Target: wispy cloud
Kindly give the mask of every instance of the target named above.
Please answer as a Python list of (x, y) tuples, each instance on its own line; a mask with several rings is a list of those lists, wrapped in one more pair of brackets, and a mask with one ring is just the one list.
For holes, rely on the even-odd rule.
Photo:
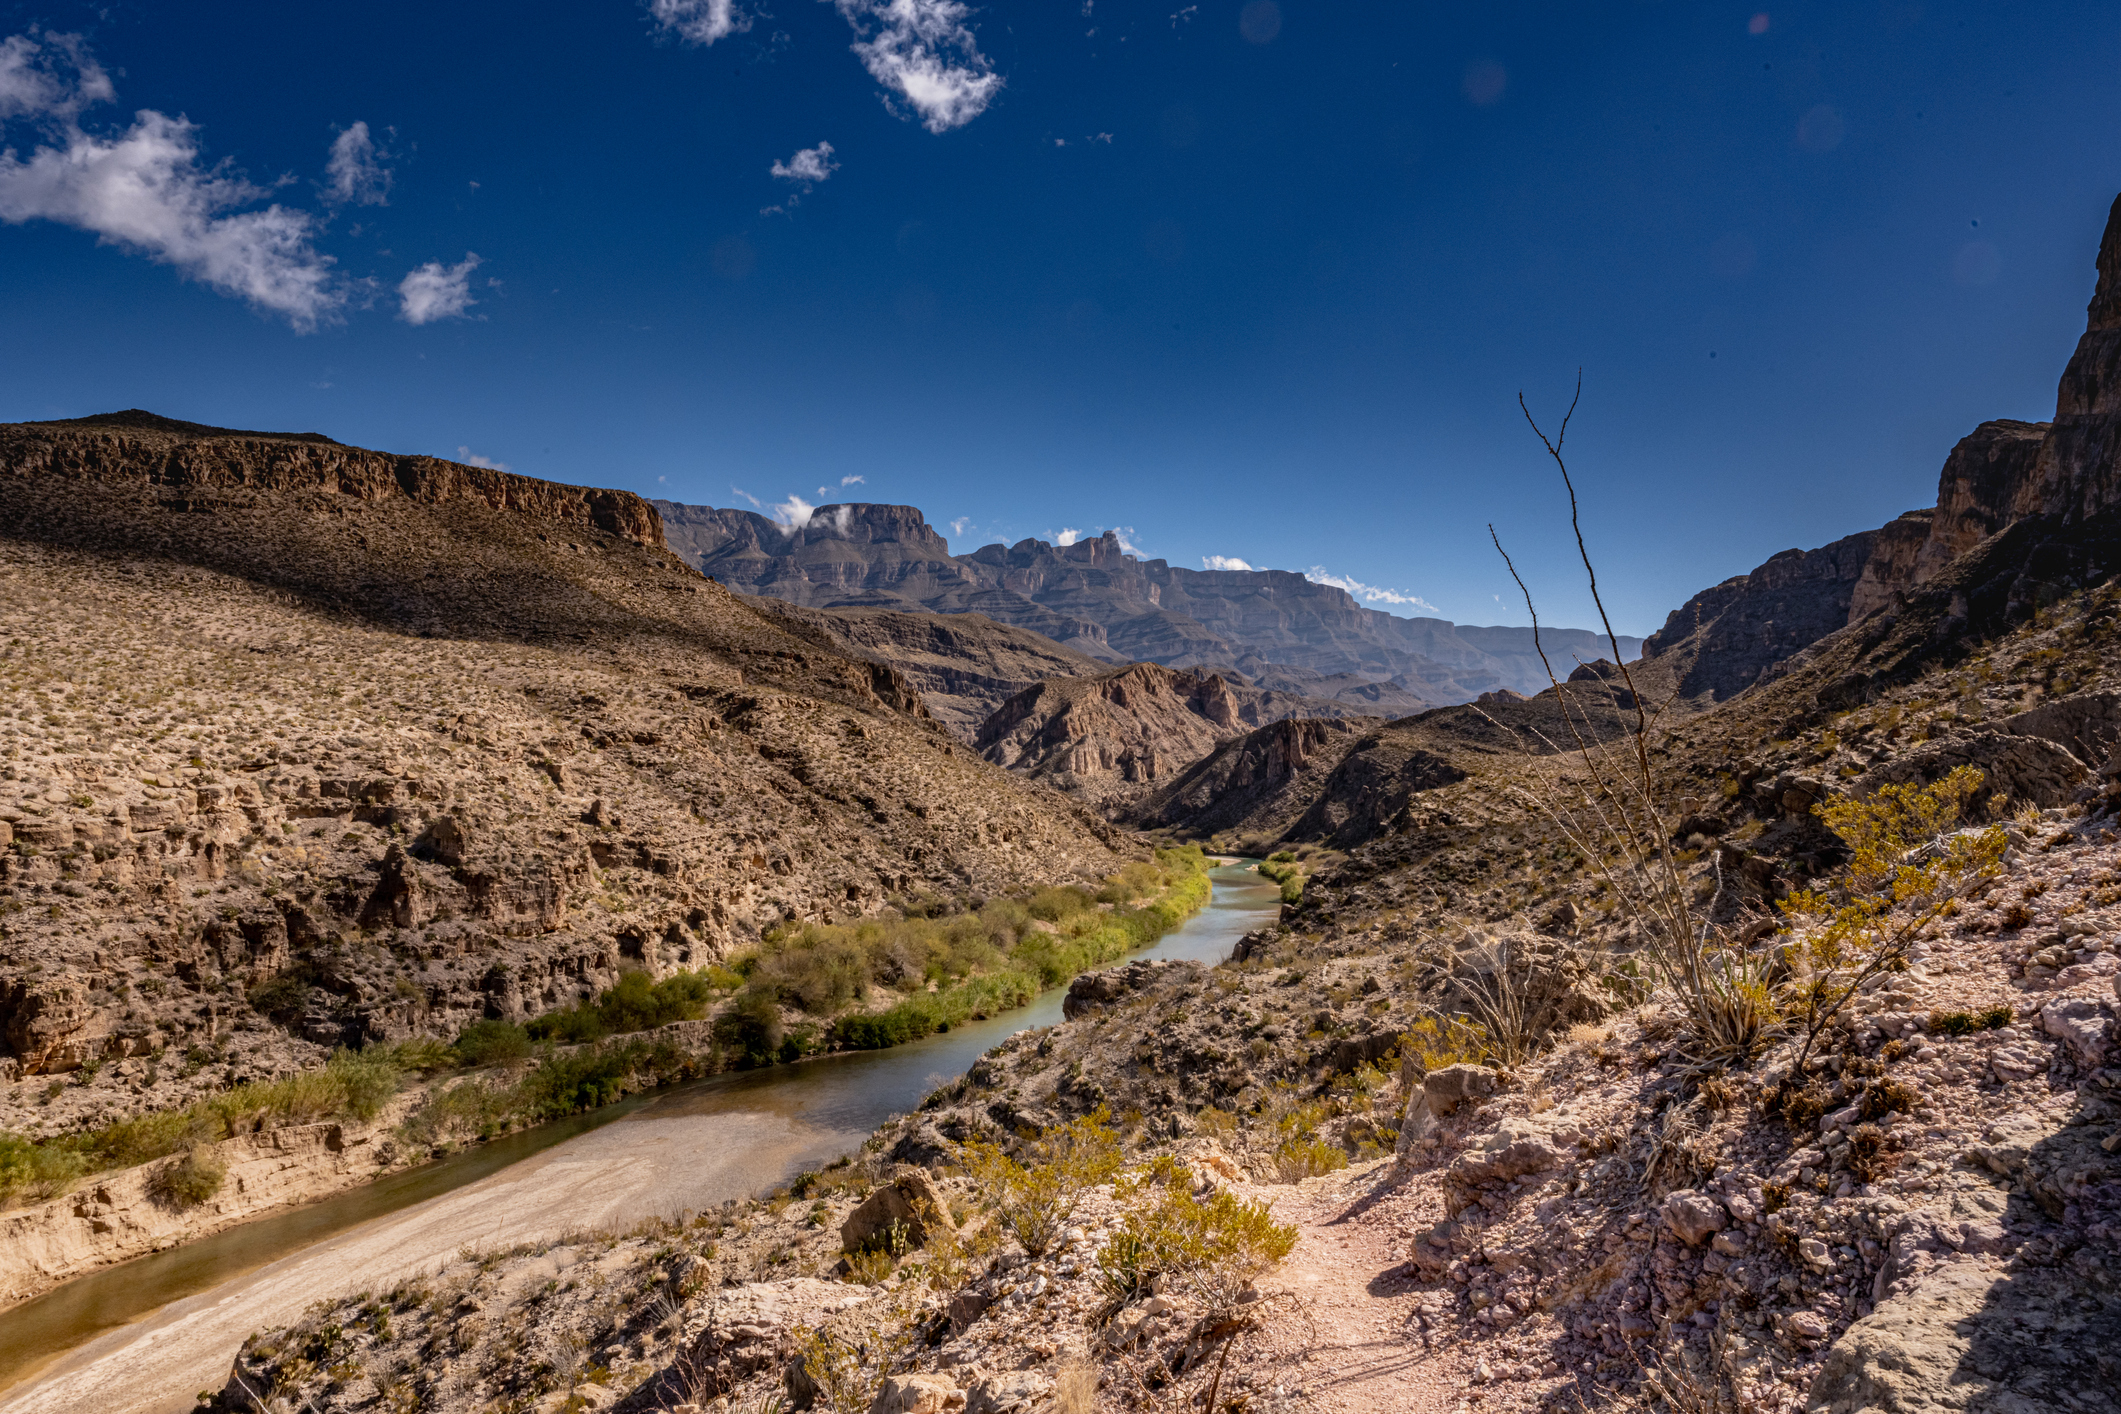
[(1111, 527), (1111, 532), (1123, 553), (1143, 558), (1145, 553), (1135, 539), (1136, 533), (1135, 528), (1130, 526)]
[(798, 495), (790, 494), (785, 501), (772, 505), (767, 513), (788, 533), (792, 534), (808, 525), (815, 512), (816, 508)]
[(962, 537), (967, 529), (973, 523), (970, 517), (961, 517), (953, 519), (947, 523), (954, 537)]
[(398, 286), (401, 318), (415, 327), (448, 318), (462, 317), (476, 301), (469, 292), (469, 276), (482, 260), (474, 253), (467, 252), (466, 258), (454, 266), (446, 266), (440, 261), (430, 261), (407, 274)]
[(752, 24), (752, 17), (738, 9), (733, 0), (649, 0), (648, 8), (651, 19), (658, 29), (688, 44), (709, 45), (732, 34), (748, 30)]
[(815, 147), (799, 150), (785, 162), (775, 160), (770, 170), (773, 177), (801, 184), (806, 191), (813, 185), (826, 180), (842, 165), (834, 159), (834, 148), (829, 142), (821, 141)]
[(1332, 574), (1319, 566), (1314, 566), (1305, 572), (1305, 577), (1312, 582), (1340, 588), (1356, 597), (1372, 603), (1385, 603), (1417, 608), (1432, 614), (1439, 612), (1434, 605), (1418, 596), (1364, 583), (1351, 577)]
[(842, 489), (853, 485), (866, 483), (865, 476), (858, 474), (851, 474), (842, 477), (839, 483)]
[(1241, 558), (1218, 555), (1201, 556), (1203, 568), (1212, 571), (1251, 571), (1254, 567)]
[(299, 332), (337, 316), (347, 297), (332, 273), (333, 261), (313, 247), (313, 217), (275, 204), (254, 212), (235, 210), (265, 199), (268, 193), (233, 174), (225, 163), (202, 168), (197, 126), (152, 110), (136, 112), (132, 127), (113, 137), (92, 136), (78, 125), (83, 110), (115, 98), (114, 86), (79, 36), (32, 31), (0, 40), (0, 121), (19, 119), (40, 124), (48, 137), (23, 161), (12, 148), (0, 149), (0, 220), (15, 225), (40, 218), (92, 232), (100, 239), (170, 265), (188, 278), (284, 318)]
[(763, 509), (763, 504), (759, 498), (740, 488), (732, 485), (730, 489), (732, 494), (750, 503), (754, 508)]
[(336, 136), (332, 144), (326, 170), (329, 181), (324, 190), (325, 200), (342, 205), (387, 205), (393, 175), (381, 162), (386, 155), (373, 140), (366, 121), (357, 121)]
[(932, 133), (940, 134), (970, 122), (985, 110), (1004, 83), (977, 45), (977, 38), (966, 22), (971, 10), (958, 0), (833, 0), (837, 9), (853, 28), (857, 37), (853, 49), (874, 79), (887, 90), (886, 106), (907, 108)]
[(505, 472), (511, 469), (509, 464), (474, 453), (466, 446), (460, 445), (458, 449), (458, 460), (466, 465)]

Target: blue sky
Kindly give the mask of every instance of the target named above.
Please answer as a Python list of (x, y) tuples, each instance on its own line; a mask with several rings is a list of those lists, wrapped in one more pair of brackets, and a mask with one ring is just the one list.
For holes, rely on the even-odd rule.
[(2091, 287), (2094, 245), (2121, 176), (2121, 16), (2105, 5), (2006, 7), (1868, 0), (1833, 5), (1124, 3), (958, 6), (944, 0), (577, 0), (569, 5), (0, 4), (0, 419), (72, 416), (130, 406), (221, 425), (319, 431), (358, 445), (494, 460), (526, 473), (720, 505), (863, 498), (920, 505), (958, 547), (1116, 526), (1147, 555), (1321, 571), (1396, 594), (1376, 606), (1473, 622), (1523, 622), (1484, 528), (1494, 521), (1555, 621), (1589, 623), (1556, 483), (1514, 400), (1556, 416), (1585, 369), (1570, 445), (1617, 627), (1645, 632), (1692, 592), (1791, 546), (1814, 546), (1929, 502), (1950, 443), (1988, 416), (2047, 417)]

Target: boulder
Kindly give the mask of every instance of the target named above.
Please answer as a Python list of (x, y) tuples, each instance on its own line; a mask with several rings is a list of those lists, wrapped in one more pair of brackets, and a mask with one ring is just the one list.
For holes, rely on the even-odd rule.
[(1678, 1190), (1668, 1195), (1662, 1209), (1663, 1221), (1668, 1228), (1690, 1246), (1698, 1246), (1729, 1224), (1729, 1215), (1723, 1204), (1710, 1195), (1694, 1190)]
[(1461, 1062), (1429, 1072), (1423, 1079), (1422, 1093), (1428, 1112), (1439, 1118), (1448, 1117), (1467, 1101), (1483, 1099), (1496, 1093), (1500, 1083), (1499, 1073), (1491, 1068)]
[(682, 1330), (683, 1354), (669, 1367), (626, 1397), (619, 1408), (627, 1412), (661, 1409), (685, 1399), (709, 1401), (767, 1369), (785, 1369), (795, 1354), (794, 1328), (814, 1324), (870, 1299), (870, 1291), (806, 1277), (723, 1288), (700, 1298), (688, 1309)]
[(1949, 1261), (1850, 1326), (1829, 1350), (1808, 1397), (1809, 1414), (1868, 1414), (1872, 1411), (1920, 1411), (1924, 1414), (2005, 1414), (2054, 1409), (2114, 1410), (2112, 1352), (2121, 1348), (2121, 1298), (2066, 1267), (2008, 1267), (1994, 1258)]
[(846, 1251), (860, 1251), (890, 1243), (895, 1223), (907, 1248), (923, 1246), (934, 1232), (956, 1230), (947, 1205), (925, 1170), (906, 1166), (889, 1182), (877, 1188), (844, 1220), (839, 1231)]
[(1021, 1371), (995, 1375), (983, 1380), (968, 1392), (965, 1414), (1027, 1414), (1051, 1387), (1051, 1379), (1032, 1371)]
[(1402, 1060), (1402, 1081), (1409, 1089), (1409, 1098), (1401, 1119), (1395, 1153), (1402, 1158), (1434, 1132), (1439, 1119), (1454, 1114), (1463, 1104), (1493, 1095), (1500, 1086), (1500, 1073), (1486, 1067), (1464, 1063), (1441, 1067), (1426, 1074), (1416, 1086), (1409, 1073), (1419, 1062), (1410, 1056)]
[(1446, 1173), (1447, 1213), (1453, 1217), (1471, 1201), (1475, 1190), (1492, 1187), (1560, 1166), (1568, 1157), (1567, 1149), (1574, 1136), (1563, 1134), (1533, 1119), (1511, 1118), (1469, 1140), (1467, 1147), (1451, 1164)]
[(2086, 1070), (2096, 1069), (2101, 1065), (2106, 1047), (2108, 1023), (2105, 1009), (2098, 1001), (2088, 999), (2054, 1001), (2041, 1009), (2040, 1018), (2042, 1030), (2066, 1044), (2074, 1054), (2081, 1067)]
[(870, 1407), (869, 1414), (942, 1414), (963, 1408), (967, 1401), (967, 1394), (958, 1388), (953, 1378), (945, 1372), (895, 1375), (888, 1377)]

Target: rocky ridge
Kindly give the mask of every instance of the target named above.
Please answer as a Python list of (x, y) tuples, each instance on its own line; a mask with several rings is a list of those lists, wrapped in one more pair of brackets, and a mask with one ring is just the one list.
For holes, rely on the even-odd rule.
[(2111, 563), (2112, 526), (2121, 507), (2121, 197), (2115, 201), (2096, 257), (2097, 281), (2083, 333), (2059, 380), (2055, 419), (2048, 423), (1985, 421), (1954, 447), (1943, 465), (1935, 508), (1910, 512), (1880, 530), (1864, 532), (1811, 552), (1785, 551), (1756, 569), (1695, 596), (1642, 645), (1645, 657), (1674, 656), (1685, 696), (1721, 700), (1787, 672), (1803, 649), (1880, 614), (1890, 618), (1925, 591), (1955, 607), (1936, 618), (1961, 620), (1943, 633), (1964, 633), (1976, 588), (1965, 579), (1969, 557), (1998, 536), (2007, 537), (1986, 554), (1992, 574), (2008, 563), (2010, 584), (1983, 586), (2009, 603), (2027, 604), (2060, 579), (2081, 584)]
[(1051, 679), (1087, 677), (1110, 671), (1110, 663), (1062, 647), (1040, 634), (971, 613), (944, 615), (857, 608), (809, 609), (763, 599), (756, 602), (763, 612), (783, 622), (801, 623), (821, 632), (838, 651), (890, 667), (917, 692), (932, 715), (969, 746), (981, 727), (1008, 699)]
[(1229, 684), (1219, 674), (1195, 674), (1146, 662), (1087, 676), (1047, 679), (1013, 696), (980, 726), (972, 744), (987, 760), (1083, 797), (1115, 804), (1193, 764), (1223, 740), (1256, 727), (1294, 717), (1317, 719), (1354, 715), (1338, 704)]
[[(1033, 538), (955, 556), (914, 507), (864, 504), (821, 506), (800, 525), (786, 526), (754, 512), (658, 502), (673, 549), (702, 571), (742, 591), (815, 607), (857, 607), (977, 614), (1034, 631), (1087, 656), (1221, 670), (1271, 690), (1294, 690), (1372, 707), (1461, 702), (1499, 686), (1532, 692), (1547, 684), (1527, 629), (1454, 625), (1439, 619), (1405, 619), (1362, 607), (1345, 591), (1284, 570), (1196, 571), (1128, 554), (1113, 533), (1059, 547)], [(1559, 663), (1605, 651), (1594, 633), (1549, 629), (1546, 644)], [(1621, 651), (1632, 656), (1640, 641), (1624, 638)]]

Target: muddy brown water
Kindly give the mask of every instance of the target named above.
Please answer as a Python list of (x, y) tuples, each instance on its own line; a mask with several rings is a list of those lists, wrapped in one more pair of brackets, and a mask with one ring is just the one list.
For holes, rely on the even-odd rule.
[[(905, 1112), (1010, 1034), (1059, 1022), (1064, 989), (1053, 989), (1022, 1009), (890, 1050), (850, 1053), (691, 1082), (500, 1139), (450, 1158), (75, 1280), (0, 1316), (0, 1414), (177, 1414), (202, 1390), (220, 1387), (237, 1346), (254, 1329), (286, 1320), (317, 1299), (390, 1285), (436, 1266), (463, 1250), (554, 1239), (567, 1231), (677, 1214), (760, 1193), (852, 1150), (886, 1118)], [(1279, 888), (1239, 865), (1214, 868), (1211, 905), (1136, 957), (1221, 962), (1241, 936), (1271, 920), (1279, 906)]]

